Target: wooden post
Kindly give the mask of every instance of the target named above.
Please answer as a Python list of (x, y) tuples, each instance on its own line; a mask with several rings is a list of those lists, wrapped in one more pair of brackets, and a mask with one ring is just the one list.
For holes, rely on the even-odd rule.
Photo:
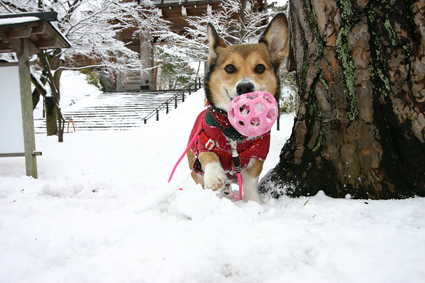
[(37, 167), (35, 151), (35, 143), (32, 100), (31, 87), (31, 81), (29, 65), (29, 38), (22, 38), (22, 46), (21, 53), (17, 53), (18, 57), (20, 87), (21, 103), (23, 125), (26, 171), (26, 175), (34, 178), (38, 177), (37, 171)]

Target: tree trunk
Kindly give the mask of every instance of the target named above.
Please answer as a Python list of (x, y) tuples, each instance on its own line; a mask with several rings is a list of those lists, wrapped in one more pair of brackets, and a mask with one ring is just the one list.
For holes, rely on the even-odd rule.
[(39, 80), (39, 82), (31, 73), (31, 81), (34, 87), (35, 87), (32, 93), (33, 106), (33, 110), (35, 109), (40, 99), (40, 95), (42, 95), (44, 97), (46, 96), (46, 92), (44, 88), (45, 82), (46, 84), (46, 80), (44, 77)]
[(241, 0), (240, 9), (240, 14), (239, 12), (241, 24), (242, 28), (240, 32), (240, 44), (242, 44), (242, 40), (245, 38), (246, 30), (246, 21), (245, 12), (247, 4), (247, 0)]
[(58, 134), (58, 142), (63, 142), (64, 126), (64, 120), (59, 106), (60, 98), (60, 78), (62, 73), (62, 69), (57, 69), (52, 76), (52, 70), (51, 66), (56, 62), (58, 68), (63, 66), (64, 62), (58, 58), (58, 54), (60, 53), (60, 49), (57, 49), (50, 55), (43, 51), (37, 54), (43, 66), (43, 73), (46, 80), (49, 84), (52, 96), (51, 98), (46, 98), (46, 125), (47, 135), (53, 135)]
[[(58, 126), (58, 142), (63, 142), (64, 128), (65, 121), (64, 120), (61, 110), (59, 102), (60, 102), (60, 80), (62, 72), (62, 68), (54, 72), (53, 79), (57, 92), (55, 96), (56, 108), (56, 112), (57, 111), (56, 115)], [(58, 67), (60, 67), (64, 62), (59, 61)]]
[(46, 119), (46, 127), (47, 135), (55, 135), (57, 132), (57, 124), (56, 120), (57, 114), (57, 108), (53, 97), (51, 96), (46, 96), (45, 99)]
[(55, 98), (56, 91), (54, 85), (53, 78), (51, 74), (51, 69), (53, 58), (47, 55), (45, 51), (40, 51), (38, 54), (38, 58), (39, 58), (43, 68), (43, 72), (44, 78), (49, 85), (51, 90), (52, 97), (46, 97), (45, 101), (46, 115), (46, 130), (48, 136), (57, 134), (57, 125), (56, 121), (57, 113), (57, 109), (56, 104), (57, 98)]
[(259, 190), (264, 193), (268, 192), (275, 196), (286, 194), (294, 197), (313, 195), (322, 190), (330, 197), (343, 197), (379, 199), (412, 197), (416, 195), (425, 196), (425, 104), (425, 14), (425, 0), (290, 0), (291, 49), (294, 53), (298, 89), (298, 103), (291, 137), (283, 147), (278, 165), (262, 180)]

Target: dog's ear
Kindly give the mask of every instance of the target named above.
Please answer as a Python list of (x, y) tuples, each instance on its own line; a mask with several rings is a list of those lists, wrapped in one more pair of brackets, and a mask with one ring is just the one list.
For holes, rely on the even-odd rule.
[(220, 47), (224, 48), (227, 47), (223, 39), (219, 37), (214, 27), (211, 23), (208, 23), (207, 30), (208, 39), (209, 43), (209, 59), (208, 61), (209, 65), (214, 64), (218, 56), (218, 48)]
[(260, 43), (262, 42), (266, 44), (269, 52), (271, 56), (272, 62), (276, 67), (279, 67), (283, 60), (287, 57), (288, 53), (288, 23), (285, 14), (281, 13), (275, 16), (269, 24), (266, 29), (261, 36), (259, 42)]

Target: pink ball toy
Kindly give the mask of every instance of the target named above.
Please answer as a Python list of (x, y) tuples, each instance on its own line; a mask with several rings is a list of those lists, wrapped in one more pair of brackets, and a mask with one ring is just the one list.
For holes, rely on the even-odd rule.
[(268, 132), (278, 117), (278, 109), (276, 99), (270, 93), (263, 91), (256, 91), (258, 92), (245, 93), (233, 99), (228, 108), (228, 118), (233, 127), (241, 134), (248, 137), (256, 137)]

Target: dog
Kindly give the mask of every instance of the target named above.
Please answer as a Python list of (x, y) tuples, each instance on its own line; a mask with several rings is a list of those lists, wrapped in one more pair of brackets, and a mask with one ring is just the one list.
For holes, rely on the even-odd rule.
[(234, 45), (227, 46), (223, 39), (219, 37), (213, 25), (208, 22), (207, 31), (209, 47), (208, 70), (204, 81), (207, 109), (201, 112), (195, 122), (189, 141), (196, 135), (198, 136), (187, 153), (192, 178), (205, 189), (219, 190), (226, 189), (233, 183), (237, 183), (236, 167), (233, 163), (231, 143), (237, 144), (237, 151), (239, 155), (242, 181), (244, 202), (252, 201), (261, 202), (257, 189), (258, 180), (263, 167), (264, 161), (268, 153), (270, 144), (270, 132), (258, 137), (250, 138), (243, 136), (232, 127), (227, 118), (227, 110), (232, 99), (242, 94), (257, 91), (266, 91), (274, 95), (277, 101), (280, 94), (280, 81), (278, 75), (278, 70), (288, 53), (288, 25), (286, 15), (279, 14), (274, 17), (260, 37), (258, 44)]

